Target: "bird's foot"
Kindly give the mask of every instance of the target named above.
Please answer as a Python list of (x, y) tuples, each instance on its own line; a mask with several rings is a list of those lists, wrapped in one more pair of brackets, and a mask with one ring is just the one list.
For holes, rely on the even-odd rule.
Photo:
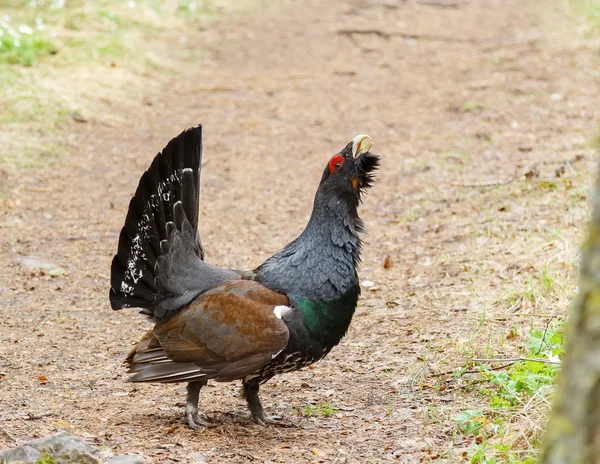
[(186, 414), (187, 422), (190, 428), (194, 430), (198, 430), (199, 426), (203, 426), (209, 428), (213, 428), (217, 425), (209, 421), (200, 417), (197, 409), (193, 408), (186, 408)]
[(283, 427), (301, 427), (293, 422), (282, 418), (278, 416), (268, 416), (262, 415), (259, 417), (253, 415), (253, 420), (259, 425), (265, 427), (271, 425)]

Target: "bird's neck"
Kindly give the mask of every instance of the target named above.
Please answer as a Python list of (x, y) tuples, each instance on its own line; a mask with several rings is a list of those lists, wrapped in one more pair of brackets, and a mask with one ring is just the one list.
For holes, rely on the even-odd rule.
[(363, 226), (357, 214), (355, 203), (332, 197), (320, 197), (318, 192), (311, 217), (305, 229), (299, 237), (256, 269), (257, 279), (264, 285), (276, 291), (316, 301), (335, 301), (341, 298), (350, 290), (358, 287), (358, 278), (356, 270), (360, 260), (361, 241), (359, 235)]

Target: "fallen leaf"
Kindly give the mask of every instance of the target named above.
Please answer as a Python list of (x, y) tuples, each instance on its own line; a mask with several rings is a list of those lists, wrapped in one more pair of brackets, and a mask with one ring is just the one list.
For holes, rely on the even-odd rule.
[(519, 335), (516, 330), (512, 329), (508, 334), (506, 337), (508, 339), (512, 339), (518, 337)]
[(389, 255), (385, 257), (383, 265), (384, 269), (389, 269), (393, 267), (393, 263), (392, 259), (390, 255)]
[(527, 170), (524, 174), (526, 179), (531, 179), (535, 177), (539, 177), (540, 176), (540, 172), (537, 166), (535, 164), (530, 167)]

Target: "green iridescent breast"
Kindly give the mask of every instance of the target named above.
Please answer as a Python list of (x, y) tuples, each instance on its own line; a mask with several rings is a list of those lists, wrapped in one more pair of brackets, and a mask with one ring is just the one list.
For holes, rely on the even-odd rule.
[(360, 291), (359, 287), (353, 287), (340, 298), (332, 301), (317, 301), (293, 295), (288, 295), (295, 307), (299, 309), (303, 316), (305, 326), (312, 337), (319, 341), (332, 346), (338, 343), (347, 331), (356, 308)]

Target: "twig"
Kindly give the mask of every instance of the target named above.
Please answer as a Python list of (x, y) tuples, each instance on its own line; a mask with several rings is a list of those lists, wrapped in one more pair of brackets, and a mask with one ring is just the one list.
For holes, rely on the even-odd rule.
[[(423, 6), (436, 7), (441, 8), (456, 9), (460, 7), (461, 3), (446, 1), (424, 0), (399, 0), (403, 3), (410, 3)], [(387, 3), (381, 2), (379, 3), (370, 3), (364, 7), (382, 7), (390, 9), (398, 9), (399, 5), (391, 2)]]
[(466, 43), (471, 43), (476, 42), (472, 39), (463, 39), (459, 38), (426, 34), (403, 33), (399, 32), (391, 32), (374, 29), (339, 29), (337, 34), (353, 37), (355, 35), (375, 35), (383, 38), (387, 40), (391, 37), (399, 37), (405, 39), (449, 42)]
[(15, 443), (18, 441), (16, 440), (8, 433), (4, 427), (0, 427), (0, 430), (4, 436)]
[(393, 37), (398, 37), (403, 39), (420, 40), (434, 41), (452, 43), (479, 44), (490, 44), (482, 50), (492, 50), (497, 48), (510, 47), (525, 45), (532, 45), (537, 43), (537, 40), (515, 41), (508, 41), (496, 38), (482, 38), (484, 39), (450, 37), (424, 33), (424, 34), (398, 32), (394, 31), (387, 31), (376, 29), (338, 29), (337, 34), (349, 36), (351, 38), (355, 35), (375, 35), (387, 40)]
[(548, 332), (550, 322), (556, 317), (554, 316), (552, 316), (547, 322), (545, 327), (538, 351), (537, 351), (536, 355), (539, 355), (542, 349), (542, 347), (545, 343), (547, 345), (545, 338), (546, 338), (547, 330)]
[(444, 8), (455, 9), (459, 8), (462, 5), (459, 3), (450, 2), (442, 1), (444, 2), (439, 1), (427, 0), (422, 0), (415, 2), (419, 5), (434, 7)]
[(523, 303), (523, 296), (520, 296), (513, 305), (512, 305), (504, 312), (510, 313), (518, 307)]
[(530, 40), (519, 41), (521, 40), (509, 41), (499, 41), (495, 43), (481, 49), (482, 51), (487, 52), (500, 48), (508, 48), (521, 46), (525, 46), (536, 45), (539, 41), (536, 39), (528, 39)]
[(53, 416), (56, 414), (52, 411), (45, 411), (43, 412), (38, 414), (32, 413), (27, 413), (25, 417), (23, 418), (26, 420), (37, 420), (41, 419), (45, 417)]
[[(517, 176), (506, 181), (494, 182), (487, 184), (457, 184), (466, 187), (472, 186), (473, 187), (490, 187), (490, 190), (485, 190), (475, 191), (464, 196), (451, 200), (441, 200), (446, 204), (434, 208), (429, 211), (427, 211), (419, 216), (415, 220), (424, 218), (439, 212), (450, 208), (458, 204), (475, 197), (492, 191), (502, 186), (513, 182), (527, 180), (522, 176)], [(542, 179), (552, 179), (549, 177), (547, 178), (539, 178)]]
[(450, 182), (450, 185), (454, 186), (467, 187), (483, 187), (500, 186), (509, 184), (519, 180), (521, 176), (516, 176), (506, 180), (501, 180), (489, 182), (481, 183), (472, 183), (468, 184), (455, 182)]
[(548, 359), (538, 358), (534, 358), (516, 357), (514, 358), (504, 358), (496, 359), (474, 358), (470, 361), (486, 363), (507, 362), (512, 362), (512, 363), (520, 361), (529, 362), (537, 362), (547, 364), (561, 365), (561, 361), (553, 361)]
[(414, 375), (411, 380), (411, 391), (415, 393), (415, 389), (414, 385), (415, 381), (420, 374), (425, 370), (426, 366), (425, 364), (424, 366), (419, 369)]
[[(503, 316), (495, 318), (494, 320), (500, 322), (505, 321), (508, 319), (506, 318), (515, 317), (537, 317), (546, 318), (550, 316), (549, 314), (539, 313), (521, 313), (513, 312), (508, 314), (508, 313), (503, 315)], [(512, 307), (508, 309), (510, 310)]]
[[(455, 370), (432, 374), (432, 377), (437, 377), (449, 375), (454, 374), (458, 371), (457, 370), (456, 368)], [(489, 369), (490, 370), (494, 371), (504, 369), (513, 365), (515, 363), (514, 361), (503, 365), (494, 367)], [(480, 373), (482, 372), (481, 368), (476, 370), (471, 370), (460, 372), (460, 375), (473, 374)]]

